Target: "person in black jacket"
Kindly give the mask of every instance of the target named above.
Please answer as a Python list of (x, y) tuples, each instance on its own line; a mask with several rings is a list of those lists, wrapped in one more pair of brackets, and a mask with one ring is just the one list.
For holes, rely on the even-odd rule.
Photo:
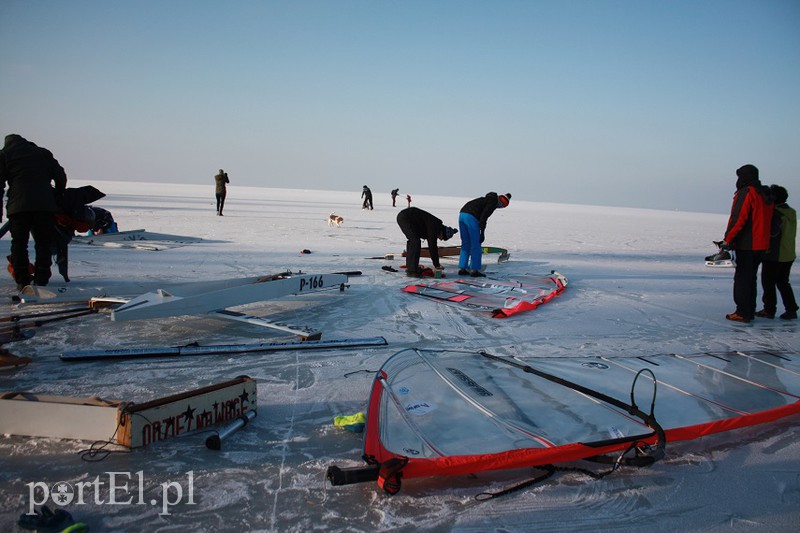
[(485, 231), (488, 219), (497, 208), (504, 208), (508, 206), (511, 196), (510, 192), (500, 196), (494, 192), (489, 192), (483, 197), (476, 198), (466, 203), (462, 208), (459, 215), (459, 227), (461, 234), (461, 248), (459, 262), (459, 270), (458, 274), (462, 276), (469, 275), (473, 277), (482, 277), (486, 276), (481, 272), (482, 262), (482, 246), (485, 236)]
[(787, 204), (788, 192), (784, 187), (777, 185), (771, 185), (770, 189), (775, 203), (772, 222), (770, 246), (761, 265), (761, 281), (763, 292), (762, 300), (764, 305), (763, 309), (755, 313), (756, 317), (773, 319), (777, 310), (777, 292), (779, 292), (786, 311), (779, 318), (786, 320), (792, 320), (797, 318), (798, 307), (790, 281), (790, 274), (793, 262), (796, 258), (796, 240), (797, 218), (796, 211)]
[(444, 225), (440, 219), (421, 209), (414, 207), (409, 207), (399, 212), (397, 218), (398, 225), (407, 238), (406, 253), (406, 275), (410, 277), (421, 277), (421, 269), (419, 265), (421, 250), (421, 239), (427, 239), (431, 259), (436, 270), (442, 270), (439, 259), (437, 240), (449, 240), (458, 230)]
[(373, 198), (372, 193), (368, 186), (364, 185), (362, 191), (362, 199), (363, 197), (362, 209), (368, 209), (373, 210)]
[[(17, 134), (5, 136), (4, 148), (0, 151), (0, 198), (8, 185), (6, 212), (10, 222), (11, 244), (11, 264), (17, 286), (20, 290), (31, 282), (28, 248), (29, 238), (32, 234), (35, 244), (34, 283), (42, 286), (47, 284), (50, 278), (52, 261), (51, 252), (56, 213), (58, 209), (56, 198), (65, 192), (67, 177), (64, 170), (49, 150), (40, 147)], [(0, 220), (3, 210), (0, 206)]]

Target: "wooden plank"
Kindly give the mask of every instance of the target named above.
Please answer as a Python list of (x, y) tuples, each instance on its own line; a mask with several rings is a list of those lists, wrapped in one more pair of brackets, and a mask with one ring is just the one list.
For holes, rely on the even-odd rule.
[(107, 441), (131, 448), (142, 446), (227, 423), (257, 408), (257, 394), (256, 381), (248, 376), (240, 376), (232, 380), (138, 404), (113, 400), (42, 395), (31, 393), (6, 393), (0, 396), (0, 434), (95, 441)]
[(0, 399), (0, 434), (99, 441), (105, 441), (111, 439), (117, 427), (119, 408), (123, 402), (113, 401), (105, 402), (96, 398), (73, 398), (69, 397), (40, 395), (29, 393), (6, 393)]
[(132, 406), (120, 412), (120, 430), (117, 434), (118, 443), (132, 449), (171, 438), (180, 436), (229, 422), (249, 412), (257, 410), (257, 398), (256, 381), (246, 376), (240, 376), (234, 380)]

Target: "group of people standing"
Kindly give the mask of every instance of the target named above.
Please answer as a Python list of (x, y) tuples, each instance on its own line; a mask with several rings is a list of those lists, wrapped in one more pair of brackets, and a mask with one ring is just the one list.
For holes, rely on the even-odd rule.
[[(362, 209), (366, 209), (371, 210), (374, 208), (373, 203), (373, 197), (371, 189), (365, 184), (362, 189)], [(399, 195), (399, 189), (398, 188), (391, 190), (390, 194), (392, 199), (392, 206), (396, 208), (396, 200)], [(409, 208), (411, 204), (411, 196), (407, 193), (406, 198)]]
[[(734, 196), (727, 228), (721, 246), (736, 252), (733, 294), (736, 311), (725, 316), (728, 320), (749, 323), (756, 317), (773, 319), (777, 312), (777, 294), (779, 291), (785, 310), (779, 318), (788, 320), (797, 318), (798, 307), (789, 280), (791, 268), (796, 255), (795, 248), (797, 222), (796, 211), (787, 204), (788, 193), (784, 187), (778, 185), (766, 186), (762, 185), (757, 167), (749, 163), (737, 169), (736, 192)], [(761, 279), (763, 308), (756, 312), (759, 265), (761, 269)]]

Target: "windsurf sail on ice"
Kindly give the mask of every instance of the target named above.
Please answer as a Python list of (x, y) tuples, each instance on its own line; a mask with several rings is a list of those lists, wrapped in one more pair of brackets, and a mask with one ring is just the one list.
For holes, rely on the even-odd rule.
[(527, 276), (520, 276), (510, 280), (499, 280), (487, 278), (469, 278), (441, 281), (422, 282), (406, 286), (402, 291), (436, 300), (448, 304), (473, 310), (489, 312), (495, 318), (505, 318), (524, 311), (530, 311), (547, 302), (559, 294), (566, 288), (569, 280), (564, 276), (554, 271), (548, 276), (541, 277)]
[[(706, 435), (767, 422), (800, 412), (800, 355), (768, 352), (661, 355), (633, 358), (588, 357), (578, 358), (528, 358), (523, 361), (484, 353), (407, 349), (392, 356), (376, 374), (369, 399), (363, 457), (368, 467), (328, 468), (328, 478), (335, 486), (374, 479), (390, 494), (399, 491), (401, 480), (430, 476), (454, 475), (548, 465), (584, 459), (605, 459), (644, 467), (660, 458), (668, 441), (695, 439)], [(623, 457), (634, 449), (637, 455)]]

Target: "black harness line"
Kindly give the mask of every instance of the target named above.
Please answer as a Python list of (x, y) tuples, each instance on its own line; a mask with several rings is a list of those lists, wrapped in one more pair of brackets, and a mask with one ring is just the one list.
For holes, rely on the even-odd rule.
[[(630, 446), (617, 457), (601, 455), (586, 458), (586, 460), (601, 463), (612, 464), (612, 468), (604, 472), (596, 473), (584, 468), (572, 467), (559, 467), (551, 464), (534, 467), (546, 472), (516, 485), (494, 492), (481, 492), (474, 497), (479, 501), (484, 501), (519, 491), (549, 478), (557, 472), (577, 472), (585, 474), (595, 479), (600, 479), (618, 470), (620, 466), (646, 467), (663, 458), (665, 454), (666, 438), (665, 432), (655, 418), (654, 411), (657, 389), (657, 381), (653, 372), (649, 369), (642, 369), (635, 375), (630, 391), (631, 403), (627, 404), (607, 395), (534, 368), (530, 366), (490, 354), (484, 351), (478, 351), (482, 356), (514, 367), (577, 391), (619, 408), (640, 419), (653, 430), (653, 434), (583, 444), (589, 446), (602, 446), (619, 442), (630, 441)], [(654, 387), (649, 414), (641, 411), (636, 404), (634, 395), (636, 383), (640, 375), (645, 372), (651, 375)], [(657, 435), (657, 441), (654, 447), (640, 441), (653, 435)], [(633, 450), (637, 453), (632, 457), (625, 457)]]
[[(572, 389), (618, 408), (639, 419), (654, 432), (648, 435), (639, 435), (580, 444), (591, 447), (602, 447), (618, 443), (630, 442), (636, 445), (641, 441), (654, 435), (658, 438), (656, 444), (648, 454), (626, 459), (622, 457), (615, 459), (609, 458), (601, 459), (602, 455), (590, 458), (599, 462), (613, 462), (629, 466), (648, 466), (663, 458), (665, 453), (666, 437), (664, 430), (655, 419), (654, 410), (656, 391), (655, 386), (656, 380), (654, 374), (648, 369), (642, 369), (636, 374), (631, 387), (631, 403), (627, 404), (615, 398), (573, 382), (536, 369), (528, 365), (490, 354), (484, 351), (479, 351), (480, 356), (509, 365), (552, 382)], [(654, 391), (649, 414), (642, 411), (636, 404), (634, 397), (634, 390), (638, 376), (646, 371), (651, 374), (654, 384)]]

